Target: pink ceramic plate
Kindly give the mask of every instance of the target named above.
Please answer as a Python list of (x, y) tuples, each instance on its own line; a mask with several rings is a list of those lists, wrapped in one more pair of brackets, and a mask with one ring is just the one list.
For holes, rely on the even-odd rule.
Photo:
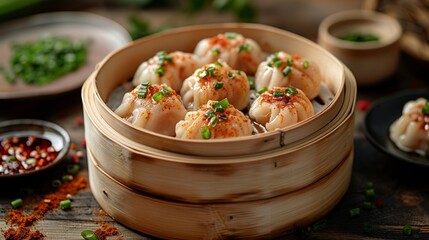
[(67, 92), (79, 88), (95, 68), (96, 64), (102, 60), (105, 56), (114, 50), (119, 48), (131, 41), (131, 39), (127, 31), (118, 24), (108, 19), (94, 14), (81, 12), (57, 12), (36, 15), (9, 23), (0, 26), (0, 64), (10, 69), (9, 61), (11, 53), (11, 44), (14, 42), (34, 41), (47, 34), (54, 36), (63, 36), (77, 40), (89, 40), (87, 63), (75, 71), (57, 79), (51, 83), (41, 86), (27, 85), (19, 81), (15, 84), (10, 84), (0, 74), (0, 99), (18, 99), (43, 96), (55, 95)]

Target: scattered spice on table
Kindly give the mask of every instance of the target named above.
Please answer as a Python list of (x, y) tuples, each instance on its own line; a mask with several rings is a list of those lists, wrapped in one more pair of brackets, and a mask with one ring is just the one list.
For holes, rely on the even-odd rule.
[(99, 240), (105, 240), (107, 237), (114, 236), (118, 235), (119, 233), (118, 229), (114, 226), (106, 223), (99, 223), (101, 226), (101, 228), (95, 230), (94, 232), (97, 236)]
[(4, 236), (5, 240), (15, 240), (19, 239), (38, 240), (43, 239), (45, 236), (38, 230), (32, 230), (28, 227), (22, 227), (17, 229), (10, 227), (6, 232), (5, 230)]

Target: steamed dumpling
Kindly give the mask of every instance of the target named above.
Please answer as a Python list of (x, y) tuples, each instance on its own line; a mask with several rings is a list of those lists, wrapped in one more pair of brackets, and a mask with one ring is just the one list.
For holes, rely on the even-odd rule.
[(133, 90), (131, 92), (125, 93), (121, 104), (115, 111), (115, 113), (134, 125), (154, 132), (170, 136), (175, 136), (175, 126), (179, 121), (183, 119), (187, 112), (182, 103), (181, 98), (175, 91), (165, 84), (157, 85), (159, 84), (142, 83)]
[(259, 66), (255, 75), (255, 85), (257, 90), (264, 88), (281, 87), (293, 87), (301, 89), (309, 99), (313, 99), (319, 95), (322, 79), (320, 70), (316, 63), (303, 59), (297, 55), (292, 56), (282, 51), (280, 51), (269, 56), (266, 61), (262, 62)]
[(404, 106), (401, 117), (395, 121), (393, 123), (390, 127), (390, 137), (397, 147), (404, 151), (415, 152), (421, 155), (427, 155), (429, 152), (429, 102), (424, 98), (419, 98), (419, 99), (412, 101), (407, 102)]
[(182, 87), (183, 80), (190, 76), (196, 69), (202, 66), (198, 58), (194, 54), (177, 51), (167, 54), (164, 50), (155, 54), (157, 55), (144, 62), (140, 65), (133, 78), (133, 85), (136, 86), (143, 82), (150, 82), (156, 84), (166, 84), (176, 91), (180, 91), (181, 85)]
[(176, 137), (184, 139), (216, 139), (227, 138), (251, 135), (253, 130), (251, 122), (243, 113), (231, 105), (226, 98), (220, 101), (208, 101), (208, 103), (202, 106), (196, 111), (187, 112), (185, 119), (176, 124)]
[(314, 115), (314, 111), (313, 106), (310, 101), (302, 91), (296, 88), (288, 87), (275, 87), (261, 94), (252, 104), (249, 111), (249, 116), (257, 122), (265, 127), (269, 132), (279, 128), (284, 128), (304, 120)]
[(199, 56), (205, 64), (211, 63), (219, 59), (229, 64), (232, 68), (240, 70), (252, 75), (255, 73), (259, 63), (263, 60), (263, 54), (259, 45), (254, 40), (247, 38), (240, 34), (229, 32), (230, 33), (219, 34), (213, 37), (201, 40), (197, 45), (194, 51), (195, 55)]
[(193, 75), (186, 79), (183, 84), (182, 88), (180, 92), (183, 102), (187, 109), (192, 110), (197, 110), (200, 106), (205, 104), (210, 100), (215, 100), (217, 101), (226, 98), (238, 109), (243, 109), (247, 107), (249, 103), (249, 93), (250, 95), (249, 83), (246, 74), (242, 71), (234, 70), (224, 62), (217, 61), (214, 63), (206, 65), (201, 68), (196, 70)]

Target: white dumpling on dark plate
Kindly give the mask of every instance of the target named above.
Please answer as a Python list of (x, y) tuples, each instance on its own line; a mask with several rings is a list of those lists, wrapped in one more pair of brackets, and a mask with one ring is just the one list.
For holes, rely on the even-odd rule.
[(198, 58), (198, 57), (191, 53), (187, 53), (179, 51), (175, 51), (168, 54), (164, 51), (160, 51), (153, 57), (141, 64), (134, 75), (132, 83), (136, 86), (143, 82), (150, 82), (154, 84), (166, 84), (176, 91), (180, 91), (183, 81), (192, 74), (195, 70), (203, 65)]
[(427, 99), (423, 98), (418, 98), (418, 99), (407, 102), (404, 106), (402, 110), (402, 115), (398, 119), (393, 122), (389, 128), (389, 134), (390, 138), (396, 145), (400, 149), (407, 152), (414, 152), (424, 156), (428, 155), (429, 151), (429, 103)]
[(116, 108), (115, 113), (127, 121), (136, 126), (161, 134), (171, 136), (175, 136), (175, 125), (184, 118), (187, 112), (183, 105), (181, 98), (172, 88), (164, 84), (141, 83), (130, 92), (125, 93), (121, 104)]
[(211, 63), (219, 59), (225, 62), (233, 68), (244, 71), (248, 74), (253, 75), (256, 71), (259, 64), (263, 59), (263, 54), (259, 44), (250, 38), (245, 38), (242, 34), (231, 32), (226, 32), (228, 33), (219, 34), (210, 38), (207, 38), (199, 41), (194, 51), (194, 54), (201, 58), (202, 62), (205, 64)]
[(231, 104), (238, 109), (242, 110), (248, 106), (250, 100), (249, 96), (250, 92), (249, 82), (246, 74), (242, 71), (232, 69), (227, 63), (219, 61), (213, 62), (215, 63), (205, 65), (194, 72), (194, 74), (185, 80), (180, 91), (185, 107), (189, 110), (197, 110), (200, 106), (205, 104), (210, 100), (214, 100), (218, 101), (227, 98)]
[(318, 96), (320, 92), (320, 86), (322, 82), (322, 78), (320, 70), (317, 64), (314, 62), (304, 59), (297, 55), (290, 55), (282, 51), (279, 51), (267, 57), (266, 61), (261, 62), (255, 75), (255, 86), (258, 91), (263, 88), (282, 87), (293, 87), (298, 88), (304, 92), (310, 100), (311, 100)]
[(195, 111), (191, 111), (186, 114), (185, 119), (177, 123), (176, 128), (176, 137), (183, 139), (219, 139), (244, 136), (252, 135), (253, 127), (250, 119), (246, 117), (243, 113), (230, 104), (226, 98), (220, 101), (209, 101), (204, 105)]
[(253, 119), (258, 123), (265, 127), (267, 131), (271, 131), (290, 126), (304, 120), (314, 115), (313, 105), (307, 96), (299, 89), (291, 87), (274, 87), (261, 94), (252, 104), (249, 111), (250, 118)]

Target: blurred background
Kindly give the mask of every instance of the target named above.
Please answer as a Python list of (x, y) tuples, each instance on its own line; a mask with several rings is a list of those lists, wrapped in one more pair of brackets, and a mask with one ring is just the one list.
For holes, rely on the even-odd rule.
[(343, 10), (363, 8), (367, 3), (375, 1), (361, 0), (350, 0), (346, 1), (338, 0), (266, 0), (262, 1), (250, 0), (125, 0), (76, 0), (72, 1), (60, 0), (0, 0), (0, 24), (16, 18), (20, 18), (38, 13), (57, 11), (88, 11), (107, 17), (116, 21), (129, 31), (133, 38), (137, 38), (155, 32), (168, 28), (180, 26), (207, 23), (232, 22), (254, 22), (266, 24), (282, 28), (314, 40), (317, 36), (317, 29), (321, 20), (331, 14)]

